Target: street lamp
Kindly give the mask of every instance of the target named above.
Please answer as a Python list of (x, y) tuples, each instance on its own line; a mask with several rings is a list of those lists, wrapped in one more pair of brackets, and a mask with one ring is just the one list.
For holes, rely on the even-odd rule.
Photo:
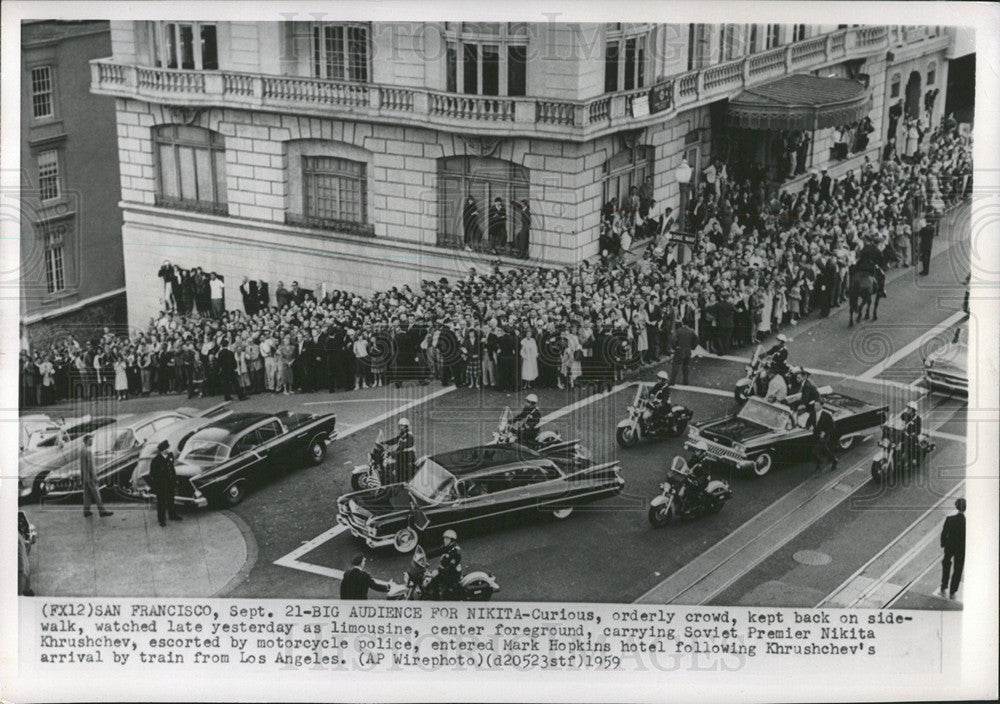
[(687, 207), (693, 170), (685, 157), (682, 157), (681, 163), (675, 170), (675, 177), (679, 186), (680, 194), (680, 214), (679, 218), (680, 226), (682, 230), (686, 228), (686, 223)]

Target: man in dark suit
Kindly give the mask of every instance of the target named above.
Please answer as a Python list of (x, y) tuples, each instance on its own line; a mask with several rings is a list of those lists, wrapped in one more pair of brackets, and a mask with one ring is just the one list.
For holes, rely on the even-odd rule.
[(171, 520), (179, 521), (183, 519), (177, 514), (174, 502), (176, 479), (173, 454), (169, 451), (170, 445), (168, 440), (162, 440), (157, 447), (157, 453), (151, 461), (148, 482), (156, 497), (158, 522), (161, 527), (165, 527), (167, 516)]
[(833, 417), (822, 405), (821, 400), (817, 399), (812, 402), (812, 413), (809, 424), (813, 429), (814, 449), (814, 456), (817, 472), (822, 470), (822, 460), (827, 459), (831, 461), (831, 472), (836, 470), (838, 462), (832, 448), (835, 437), (835, 427)]
[(929, 275), (929, 267), (932, 251), (933, 239), (935, 235), (935, 227), (929, 218), (927, 223), (919, 232), (920, 257), (921, 265), (920, 275)]
[(450, 325), (446, 324), (440, 329), (437, 341), (437, 349), (441, 359), (442, 367), (442, 385), (454, 384), (459, 387), (463, 384), (459, 374), (459, 362), (461, 358), (461, 353), (458, 338)]
[(340, 595), (341, 600), (367, 600), (369, 588), (381, 592), (388, 592), (391, 584), (377, 581), (364, 569), (366, 560), (363, 555), (359, 554), (353, 558), (351, 568), (345, 573), (341, 582)]
[(949, 599), (954, 599), (960, 582), (964, 566), (966, 523), (964, 513), (967, 501), (963, 498), (958, 498), (955, 503), (958, 513), (946, 518), (941, 532), (940, 543), (944, 551), (942, 563), (942, 577), (939, 595), (944, 597), (947, 592)]
[(833, 303), (833, 297), (837, 279), (837, 270), (836, 263), (832, 255), (828, 255), (823, 258), (817, 282), (817, 286), (819, 290), (819, 300), (821, 311), (821, 317), (828, 317)]
[(217, 358), (217, 365), (219, 373), (219, 380), (226, 401), (231, 401), (231, 391), (236, 392), (240, 400), (246, 399), (239, 384), (237, 376), (237, 364), (234, 353), (229, 349), (228, 340), (223, 340)]
[(314, 328), (310, 339), (305, 342), (303, 348), (305, 378), (302, 385), (304, 390), (308, 392), (317, 391), (321, 388), (324, 372), (327, 367), (325, 357), (325, 352), (320, 329)]
[(719, 354), (726, 355), (730, 352), (733, 334), (735, 307), (724, 293), (716, 303), (708, 308), (715, 320), (716, 338), (719, 348)]
[(245, 276), (239, 288), (243, 303), (245, 312), (252, 317), (257, 311), (257, 301), (258, 299), (256, 287), (256, 282), (250, 280)]
[(827, 169), (823, 169), (819, 185), (819, 198), (821, 202), (827, 202), (830, 200), (832, 193), (832, 179), (829, 175)]
[(698, 335), (686, 323), (682, 323), (675, 332), (673, 343), (673, 357), (669, 385), (674, 386), (678, 371), (681, 371), (684, 385), (689, 385), (689, 366), (693, 351), (699, 344)]

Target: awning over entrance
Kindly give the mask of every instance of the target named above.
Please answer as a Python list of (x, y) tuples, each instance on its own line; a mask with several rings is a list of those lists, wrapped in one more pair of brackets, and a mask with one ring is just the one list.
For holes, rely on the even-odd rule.
[(871, 100), (870, 90), (858, 81), (840, 78), (824, 78), (803, 74), (793, 74), (763, 85), (745, 90), (729, 102), (729, 124), (746, 129), (765, 130), (792, 130), (809, 131), (846, 124), (862, 119), (869, 112)]

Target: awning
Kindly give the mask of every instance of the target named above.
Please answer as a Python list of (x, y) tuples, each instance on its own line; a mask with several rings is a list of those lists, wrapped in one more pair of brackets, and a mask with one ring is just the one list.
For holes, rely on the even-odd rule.
[(871, 105), (870, 89), (857, 80), (838, 78), (823, 78), (805, 74), (793, 74), (763, 85), (745, 90), (729, 102), (728, 111), (730, 125), (747, 129), (766, 130), (792, 130), (809, 131), (847, 124), (861, 119), (869, 112)]

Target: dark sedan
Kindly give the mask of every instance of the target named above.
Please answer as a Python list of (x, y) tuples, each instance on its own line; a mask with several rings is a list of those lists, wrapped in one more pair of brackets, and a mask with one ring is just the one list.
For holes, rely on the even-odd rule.
[(411, 552), (421, 539), (433, 543), (444, 530), (451, 528), (464, 536), (474, 527), (530, 512), (550, 514), (559, 519), (568, 517), (576, 505), (618, 495), (624, 486), (618, 462), (594, 464), (586, 454), (546, 456), (519, 445), (488, 445), (421, 458), (412, 481), (346, 494), (338, 500), (338, 521), (373, 548), (392, 545), (399, 553)]
[(327, 444), (335, 439), (336, 416), (332, 413), (320, 415), (285, 411), (277, 414), (257, 413), (234, 413), (203, 428), (187, 439), (183, 451), (175, 465), (177, 476), (176, 501), (199, 505), (234, 506), (242, 501), (248, 488), (264, 482), (278, 471), (301, 465), (319, 465), (325, 460)]
[[(697, 447), (721, 462), (742, 470), (751, 470), (757, 477), (767, 474), (776, 463), (792, 464), (800, 462), (811, 456), (813, 441), (812, 430), (806, 427), (807, 414), (798, 414), (784, 404), (768, 402), (760, 398), (751, 397), (738, 413), (721, 419), (690, 425), (686, 448), (691, 449)], [(834, 420), (836, 437), (841, 449), (847, 449), (860, 437), (870, 434), (881, 426), (888, 414), (888, 406), (875, 406), (839, 393), (827, 393), (822, 396), (824, 408), (830, 412)]]

